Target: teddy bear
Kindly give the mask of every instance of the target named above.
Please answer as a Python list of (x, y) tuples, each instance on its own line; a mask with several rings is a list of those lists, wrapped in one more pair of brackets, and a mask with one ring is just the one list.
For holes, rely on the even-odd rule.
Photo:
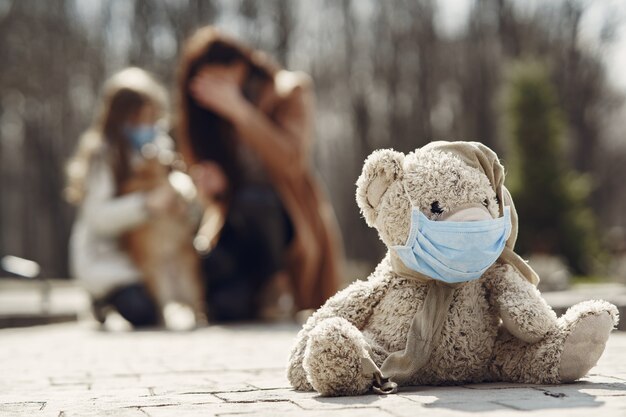
[(504, 185), (504, 169), (493, 151), (481, 143), (436, 141), (405, 154), (389, 149), (374, 151), (366, 160), (357, 184), (356, 200), (367, 225), (376, 229), (388, 252), (367, 280), (358, 280), (332, 297), (307, 320), (297, 337), (289, 358), (287, 377), (296, 390), (314, 390), (323, 396), (359, 395), (372, 391), (382, 394), (394, 393), (402, 385), (448, 385), (496, 381), (541, 384), (555, 384), (571, 382), (583, 377), (597, 362), (618, 319), (617, 308), (604, 300), (581, 301), (558, 318), (536, 289), (539, 278), (526, 262), (513, 251), (517, 235), (518, 218), (510, 194)]

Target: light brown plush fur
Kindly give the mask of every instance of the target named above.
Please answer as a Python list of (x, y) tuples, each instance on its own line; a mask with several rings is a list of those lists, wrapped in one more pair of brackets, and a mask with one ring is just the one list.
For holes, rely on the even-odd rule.
[[(597, 361), (602, 352), (609, 333), (618, 320), (616, 307), (604, 301), (588, 301), (575, 306), (559, 319), (534, 286), (510, 265), (497, 262), (480, 279), (462, 284), (456, 288), (442, 330), (440, 343), (436, 345), (426, 365), (413, 377), (409, 384), (458, 384), (471, 382), (502, 381), (533, 383), (554, 383), (569, 382), (584, 376)], [(365, 375), (362, 358), (371, 358), (379, 367), (390, 353), (404, 349), (411, 321), (425, 299), (428, 283), (400, 276), (394, 271), (389, 252), (366, 281), (358, 281), (329, 299), (307, 322), (299, 334), (289, 359), (288, 378), (296, 390), (315, 390), (325, 396), (364, 394), (372, 387), (372, 375)], [(484, 174), (466, 165), (454, 155), (438, 151), (419, 149), (407, 156), (391, 150), (375, 151), (366, 161), (357, 185), (357, 201), (368, 225), (376, 228), (382, 241), (388, 246), (404, 244), (409, 233), (411, 205), (402, 187), (403, 180), (414, 204), (429, 214), (431, 203), (436, 200), (445, 211), (470, 203), (484, 203), (494, 218), (498, 216), (498, 205), (493, 188)]]
[[(203, 291), (199, 268), (199, 260), (193, 245), (193, 228), (188, 219), (187, 203), (180, 196), (177, 202), (168, 212), (153, 216), (150, 220), (122, 236), (123, 245), (141, 272), (146, 286), (158, 305), (162, 321), (166, 320), (162, 313), (168, 303), (177, 302), (189, 306), (194, 312), (196, 324), (203, 324), (206, 320), (204, 312)], [(135, 167), (131, 178), (121, 186), (122, 194), (139, 191), (147, 192), (162, 186), (172, 187), (168, 180), (169, 167), (160, 163), (157, 158), (144, 159)]]

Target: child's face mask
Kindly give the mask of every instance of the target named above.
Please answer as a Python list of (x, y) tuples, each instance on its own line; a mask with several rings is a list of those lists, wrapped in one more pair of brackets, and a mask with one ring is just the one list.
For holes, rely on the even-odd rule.
[(124, 132), (130, 142), (133, 149), (140, 152), (145, 145), (153, 142), (157, 136), (157, 129), (155, 125), (149, 124), (140, 124), (138, 125), (129, 125), (124, 128)]
[[(478, 279), (501, 255), (511, 231), (510, 207), (504, 206), (504, 216), (496, 219), (491, 218), (487, 210), (483, 208), (485, 220), (461, 221), (453, 221), (459, 215), (450, 215), (444, 220), (435, 221), (428, 219), (411, 201), (412, 207), (410, 232), (406, 244), (392, 247), (406, 267), (424, 275), (448, 283), (457, 283)], [(477, 208), (470, 208), (474, 213), (472, 218), (482, 218), (475, 215)], [(406, 196), (411, 200), (405, 188)]]

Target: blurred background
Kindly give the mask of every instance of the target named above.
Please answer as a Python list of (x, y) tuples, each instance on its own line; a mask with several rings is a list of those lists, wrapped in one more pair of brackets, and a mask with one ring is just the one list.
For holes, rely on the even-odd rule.
[(626, 85), (626, 4), (620, 1), (431, 0), (384, 1), (372, 0), (0, 0), (0, 257), (10, 255), (37, 261), (39, 277), (68, 278), (67, 245), (74, 212), (63, 200), (64, 166), (82, 132), (89, 126), (102, 82), (111, 74), (128, 65), (137, 65), (155, 74), (173, 90), (180, 45), (198, 27), (212, 23), (270, 53), (285, 67), (309, 72), (315, 81), (317, 100), (317, 124), (315, 164), (328, 189), (341, 226), (350, 266), (346, 281), (365, 277), (383, 254), (384, 246), (361, 218), (354, 199), (355, 185), (364, 159), (372, 150), (389, 146), (406, 153), (433, 140), (479, 140), (497, 151), (508, 170), (507, 182), (517, 203), (521, 224), (518, 251), (530, 257), (543, 279), (553, 275), (556, 289), (571, 279), (585, 281), (626, 280), (626, 186), (625, 94)]

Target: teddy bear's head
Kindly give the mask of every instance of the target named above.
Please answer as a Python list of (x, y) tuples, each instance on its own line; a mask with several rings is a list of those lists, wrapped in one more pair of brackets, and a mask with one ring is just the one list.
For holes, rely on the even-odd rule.
[[(500, 204), (495, 187), (482, 169), (477, 168), (480, 164), (469, 164), (467, 158), (455, 153), (455, 147), (480, 154), (484, 149), (492, 153), (487, 147), (471, 142), (434, 142), (407, 155), (390, 149), (377, 150), (366, 159), (362, 172), (357, 182), (357, 202), (368, 225), (376, 228), (382, 241), (388, 246), (403, 245), (406, 241), (409, 233), (411, 217), (411, 209), (414, 205), (431, 220), (443, 219), (450, 213), (466, 207), (480, 207), (485, 215), (494, 218), (500, 217)], [(471, 162), (476, 161), (471, 154)], [(497, 166), (501, 169), (496, 157)]]

